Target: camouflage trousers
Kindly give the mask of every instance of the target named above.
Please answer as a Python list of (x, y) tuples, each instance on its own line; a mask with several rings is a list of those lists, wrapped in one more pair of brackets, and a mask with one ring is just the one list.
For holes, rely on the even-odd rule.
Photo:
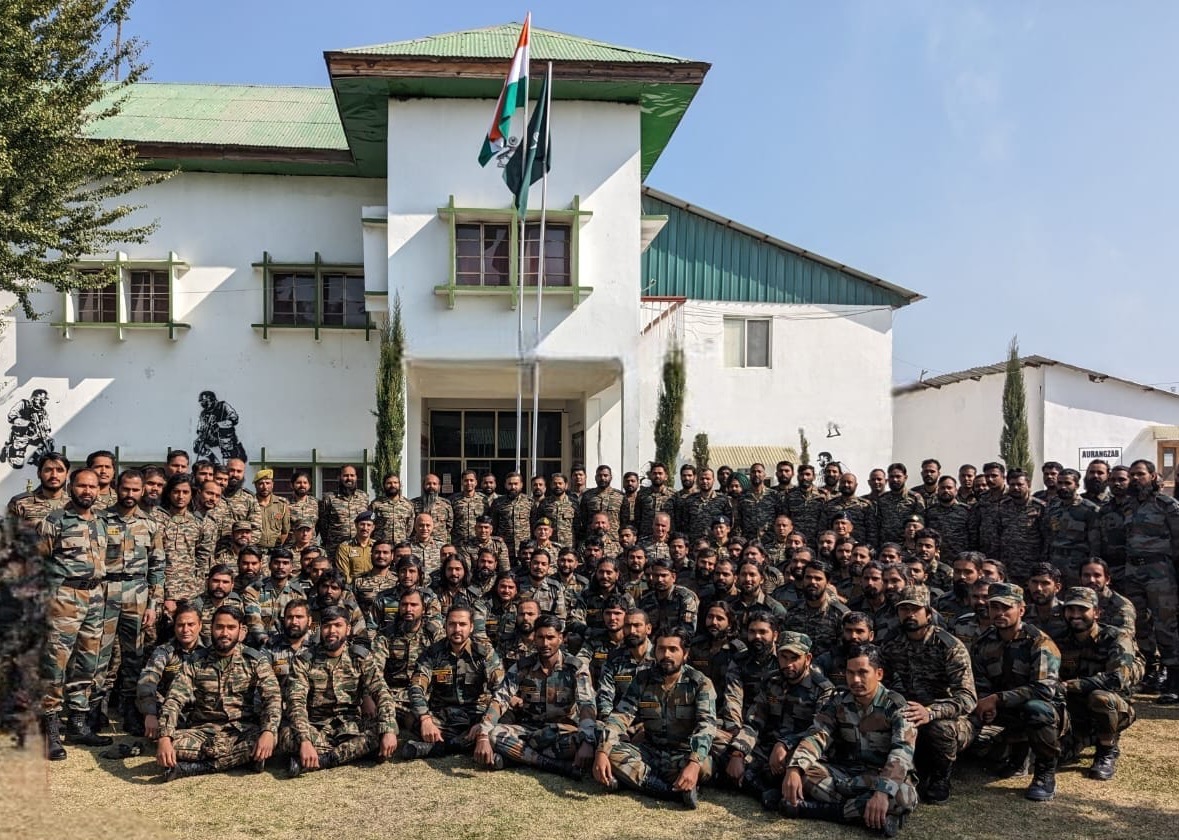
[[(636, 744), (624, 742), (617, 742), (610, 751), (608, 757), (617, 778), (629, 787), (641, 789), (651, 773), (669, 783), (673, 783), (689, 760), (693, 753), (687, 750), (661, 750), (649, 744)], [(702, 763), (698, 783), (703, 784), (712, 777), (712, 761), (711, 756)]]
[(172, 740), (178, 761), (209, 762), (216, 771), (225, 770), (245, 764), (252, 760), (252, 755), (261, 730), (257, 724), (238, 722), (221, 725), (209, 724), (194, 728), (177, 730)]
[(923, 770), (946, 771), (956, 761), (959, 751), (967, 748), (974, 741), (975, 731), (968, 717), (960, 717), (943, 720), (933, 720), (918, 728), (916, 747), (914, 757), (916, 766)]
[[(804, 796), (814, 801), (842, 806), (844, 820), (848, 822), (861, 821), (868, 803), (875, 791), (875, 783), (879, 777), (879, 773), (858, 768), (848, 768), (825, 762), (819, 762), (805, 772), (803, 780)], [(890, 799), (888, 814), (898, 816), (912, 812), (918, 801), (918, 795), (910, 779), (906, 778), (898, 787), (896, 794)]]
[[(443, 738), (443, 742), (437, 745), (431, 754), (436, 756), (467, 751), (473, 746), (473, 739), (469, 734), (473, 725), (479, 722), (482, 716), (481, 712), (462, 707), (449, 707), (441, 710), (431, 709), (431, 715)], [(414, 734), (408, 740), (420, 743), (420, 725), (415, 719), (410, 727), (404, 727), (405, 731)]]
[(714, 763), (719, 763), (725, 760), (730, 746), (735, 735), (735, 733), (722, 728), (718, 726), (710, 750), (710, 757)]
[[(381, 737), (377, 720), (352, 721), (333, 719), (319, 724), (311, 723), (311, 743), (321, 757), (330, 753), (334, 754), (336, 764), (344, 764), (374, 753), (379, 745)], [(285, 724), (279, 731), (278, 748), (293, 757), (298, 757), (302, 740), (291, 726)]]
[(552, 723), (539, 727), (534, 727), (517, 724), (496, 724), (490, 731), (489, 738), (493, 751), (520, 764), (538, 767), (542, 759), (553, 759), (561, 761), (572, 761), (581, 743), (577, 726), (570, 724)]
[[(154, 628), (146, 628), (143, 620), (147, 607), (149, 593), (145, 581), (111, 581), (106, 583), (105, 622), (108, 627), (115, 627), (114, 632), (104, 636), (104, 646), (101, 657), (105, 685), (119, 688), (119, 694), (125, 704), (133, 704), (138, 679), (144, 665), (148, 631), (154, 639)], [(101, 692), (101, 687), (96, 685), (96, 690)]]
[(61, 585), (50, 591), (47, 605), (48, 631), (40, 668), (47, 688), (42, 700), (42, 712), (48, 714), (60, 713), (65, 706), (68, 712), (85, 712), (89, 710), (92, 685), (104, 675), (101, 655), (107, 636), (114, 637), (115, 624), (106, 622), (104, 586), (88, 590)]
[(1000, 730), (995, 740), (1007, 743), (1025, 740), (1036, 758), (1043, 761), (1056, 761), (1061, 751), (1060, 737), (1067, 728), (1067, 716), (1052, 703), (1041, 700), (1030, 700), (1018, 705), (999, 709), (992, 725)]
[(1132, 724), (1136, 717), (1132, 703), (1116, 693), (1100, 690), (1094, 690), (1084, 694), (1072, 694), (1068, 696), (1067, 705), (1072, 726), (1076, 734), (1091, 733), (1098, 738), (1112, 738)]
[(1163, 664), (1169, 668), (1179, 666), (1179, 598), (1175, 568), (1170, 560), (1165, 558), (1145, 563), (1128, 562), (1115, 581), (1116, 589), (1131, 601), (1137, 610), (1136, 634), (1140, 649), (1145, 651), (1157, 649)]

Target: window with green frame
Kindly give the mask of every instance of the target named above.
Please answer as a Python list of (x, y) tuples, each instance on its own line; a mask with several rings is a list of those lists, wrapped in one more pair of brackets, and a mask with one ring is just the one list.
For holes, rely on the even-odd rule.
[(177, 322), (174, 317), (174, 285), (179, 272), (187, 270), (188, 266), (174, 252), (162, 259), (132, 259), (123, 253), (116, 253), (112, 259), (82, 261), (74, 265), (74, 271), (80, 282), (78, 288), (65, 292), (62, 321), (52, 324), (63, 329), (63, 336), (69, 339), (73, 328), (107, 328), (116, 330), (121, 340), (128, 329), (165, 329), (173, 339), (178, 329), (187, 329), (190, 325)]
[(374, 325), (365, 307), (365, 282), (362, 265), (326, 263), (317, 251), (313, 261), (305, 263), (277, 262), (267, 252), (255, 267), (263, 272), (264, 320), (251, 326), (263, 330), (263, 338), (269, 338), (269, 329), (311, 329), (318, 340), (320, 330), (364, 330), (367, 338)]

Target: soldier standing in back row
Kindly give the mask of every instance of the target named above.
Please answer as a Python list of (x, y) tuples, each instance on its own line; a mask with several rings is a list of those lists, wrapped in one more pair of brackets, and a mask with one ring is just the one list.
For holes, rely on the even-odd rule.
[(330, 558), (335, 558), (336, 551), (341, 544), (355, 536), (355, 518), (368, 509), (368, 500), (364, 493), (358, 490), (358, 473), (353, 465), (345, 465), (339, 469), (337, 491), (330, 493), (325, 493), (320, 501), (317, 526), (325, 553)]
[(904, 544), (905, 524), (912, 515), (923, 513), (925, 505), (921, 497), (907, 490), (906, 485), (908, 477), (905, 465), (900, 463), (894, 463), (888, 466), (887, 475), (889, 490), (882, 494), (876, 502), (877, 516), (877, 528), (876, 535), (879, 545), (890, 542)]
[(612, 472), (608, 465), (600, 465), (595, 472), (596, 487), (587, 491), (581, 495), (578, 505), (578, 515), (575, 524), (575, 537), (581, 541), (589, 532), (589, 523), (594, 513), (605, 512), (608, 519), (608, 534), (615, 539), (619, 539), (620, 517), (623, 501), (623, 494), (611, 486)]

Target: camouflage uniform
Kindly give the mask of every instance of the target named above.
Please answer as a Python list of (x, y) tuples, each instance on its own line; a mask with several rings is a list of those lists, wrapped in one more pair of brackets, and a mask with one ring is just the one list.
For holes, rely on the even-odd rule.
[(212, 530), (202, 527), (204, 521), (188, 510), (176, 515), (171, 515), (162, 509), (157, 509), (156, 519), (159, 524), (164, 555), (164, 599), (177, 601), (189, 600), (201, 593), (209, 566), (198, 562), (198, 553), (206, 553), (211, 560), (214, 539)]
[(460, 493), (455, 495), (450, 499), (453, 521), (451, 532), (451, 540), (457, 547), (475, 539), (475, 530), (476, 520), (487, 513), (489, 509), (489, 504), (486, 498), (476, 490), (471, 496), (465, 496)]
[[(317, 528), (319, 513), (319, 501), (309, 494), (301, 498), (297, 498), (290, 502), (290, 514), (292, 522), (302, 522), (310, 525), (314, 532)], [(292, 530), (288, 538), (288, 543), (293, 543), (294, 535)]]
[[(658, 668), (649, 668), (637, 674), (611, 714), (606, 719), (599, 733), (598, 751), (607, 753), (615, 775), (626, 785), (641, 790), (651, 773), (668, 783), (674, 782), (688, 761), (696, 760), (700, 765), (699, 783), (703, 783), (711, 777), (710, 753), (717, 723), (715, 691), (710, 681), (697, 670), (685, 663), (673, 687), (665, 690), (663, 686), (664, 676)], [(633, 724), (642, 724), (644, 736), (640, 745), (624, 740)]]
[(926, 505), (924, 516), (926, 527), (936, 530), (941, 536), (941, 555), (951, 561), (960, 553), (967, 550), (970, 543), (969, 530), (970, 508), (955, 498), (948, 506), (938, 502)]
[(875, 546), (877, 542), (876, 530), (878, 525), (878, 516), (875, 504), (860, 497), (838, 495), (825, 502), (820, 519), (821, 530), (830, 528), (833, 518), (837, 514), (845, 514), (853, 526), (852, 536), (859, 542)]
[(320, 499), (317, 526), (326, 555), (334, 559), (338, 546), (356, 535), (355, 517), (368, 510), (369, 501), (363, 492), (356, 490), (350, 495), (344, 495), (338, 492), (326, 494)]
[(760, 492), (749, 491), (742, 494), (735, 506), (734, 513), (733, 531), (748, 540), (761, 540), (772, 525), (778, 511), (776, 494), (763, 484)]
[(596, 700), (598, 720), (604, 722), (615, 709), (618, 702), (625, 693), (640, 671), (654, 665), (654, 641), (648, 640), (642, 657), (636, 660), (631, 649), (624, 644), (610, 653), (601, 669)]
[(106, 490), (99, 492), (95, 502), (92, 506), (92, 510), (96, 513), (103, 512), (116, 506), (117, 504), (117, 493), (113, 486), (109, 486)]
[(788, 613), (781, 629), (801, 633), (810, 637), (816, 656), (824, 653), (836, 646), (842, 634), (841, 618), (849, 611), (848, 607), (829, 593), (824, 594), (820, 606), (813, 608), (803, 601), (794, 606), (788, 608)]
[(588, 586), (579, 593), (569, 611), (567, 632), (584, 636), (587, 630), (603, 629), (601, 613), (606, 600), (617, 595), (628, 600), (627, 609), (634, 608), (635, 600), (618, 585), (611, 592), (603, 592), (596, 581), (591, 581)]
[(691, 635), (695, 633), (699, 606), (699, 600), (696, 594), (681, 586), (674, 586), (666, 598), (661, 598), (654, 590), (649, 590), (638, 600), (638, 607), (646, 613), (652, 625), (654, 635), (673, 628), (683, 628)]
[(1046, 507), (1043, 502), (1029, 497), (1026, 503), (1009, 494), (998, 506), (998, 554), (993, 556), (1006, 564), (1010, 580), (1021, 585), (1025, 584), (1034, 565), (1042, 560), (1047, 539)]
[(409, 707), (420, 729), (420, 720), (430, 715), (442, 733), (447, 746), (464, 748), (469, 745), (468, 732), (484, 715), (490, 698), (500, 691), (505, 675), (500, 658), (488, 643), (471, 638), (458, 654), (453, 653), (448, 639), (443, 639), (427, 647), (415, 664), (409, 687)]
[(1000, 519), (1000, 504), (1006, 497), (1005, 493), (989, 492), (977, 499), (971, 507), (968, 523), (969, 549), (980, 551), (990, 558), (998, 559), (1001, 551)]
[(596, 687), (600, 684), (601, 674), (607, 660), (613, 652), (623, 648), (624, 644), (621, 636), (616, 640), (612, 639), (607, 631), (603, 628), (598, 628), (587, 631), (581, 644), (578, 655), (587, 666), (590, 672), (592, 684)]
[(877, 514), (877, 546), (890, 542), (901, 544), (904, 539), (904, 526), (909, 517), (916, 514), (924, 516), (925, 504), (921, 497), (908, 491), (897, 491), (889, 490), (882, 494), (876, 502)]
[(284, 689), (292, 673), (295, 661), (309, 657), (313, 646), (307, 643), (305, 636), (297, 648), (292, 646), (290, 640), (283, 635), (275, 635), (267, 644), (263, 651), (269, 658), (272, 668), (281, 687)]
[(1153, 636), (1162, 662), (1168, 669), (1179, 667), (1179, 611), (1175, 564), (1179, 557), (1179, 501), (1158, 492), (1152, 492), (1141, 498), (1128, 497), (1122, 508), (1126, 526), (1126, 566), (1118, 590), (1132, 601), (1138, 612), (1137, 635), (1140, 647), (1147, 649), (1146, 640)]
[(732, 741), (731, 752), (745, 756), (747, 764), (746, 773), (752, 775), (757, 791), (779, 784), (769, 768), (769, 757), (775, 745), (781, 743), (789, 754), (814, 722), (816, 711), (835, 688), (818, 668), (813, 667), (796, 683), (790, 683), (781, 671), (774, 672), (765, 680), (745, 715), (742, 729)]
[(632, 494), (622, 493), (622, 500), (619, 512), (619, 527), (629, 526), (635, 529), (637, 534), (638, 522), (638, 491)]
[(1059, 754), (1063, 707), (1059, 681), (1060, 653), (1055, 643), (1042, 631), (1025, 622), (1021, 622), (1013, 640), (1009, 642), (1003, 640), (994, 626), (987, 628), (974, 643), (972, 650), (972, 664), (978, 695), (982, 697), (998, 694), (999, 703), (994, 725), (1007, 730), (1023, 731), (1038, 761), (1054, 764)]
[(769, 677), (779, 671), (775, 652), (771, 646), (759, 659), (752, 649), (747, 648), (733, 655), (721, 685), (717, 709), (718, 729), (713, 744), (713, 754), (717, 759), (726, 751), (731, 741), (741, 730), (749, 708)]
[(221, 657), (211, 650), (204, 650), (189, 663), (182, 666), (169, 691), (159, 715), (159, 736), (171, 738), (178, 760), (187, 762), (208, 761), (213, 770), (225, 770), (249, 762), (257, 740), (264, 731), (277, 737), (282, 715), (282, 693), (266, 653), (238, 645), (228, 657)]
[(37, 488), (34, 492), (18, 494), (9, 501), (7, 508), (8, 514), (16, 519), (22, 526), (34, 529), (38, 527), (40, 522), (52, 511), (64, 508), (69, 499), (69, 495), (63, 490), (57, 498), (48, 497), (42, 488)]
[[(595, 718), (595, 699), (589, 672), (585, 661), (559, 652), (557, 662), (547, 674), (535, 655), (524, 657), (508, 670), (504, 682), (492, 697), (481, 723), (481, 732), (488, 737), (495, 752), (518, 763), (541, 767), (544, 758), (570, 762), (582, 743), (594, 744), (596, 735)], [(512, 723), (503, 723), (502, 718), (510, 710)]]
[(1040, 615), (1040, 606), (1029, 603), (1023, 620), (1027, 623), (1038, 628), (1055, 641), (1059, 641), (1060, 637), (1068, 633), (1068, 626), (1063, 614), (1063, 604), (1055, 598), (1047, 607), (1047, 615)]
[(652, 536), (655, 513), (665, 512), (671, 517), (673, 530), (675, 523), (675, 503), (676, 493), (665, 483), (661, 488), (651, 486), (640, 489), (638, 500), (638, 531), (640, 539)]
[(530, 537), (531, 499), (522, 493), (513, 498), (509, 495), (500, 496), (491, 506), (491, 515), (494, 521), (493, 533), (504, 541), (508, 548), (509, 556), (514, 562), (520, 543)]
[(352, 593), (365, 616), (370, 630), (369, 634), (370, 638), (375, 630), (375, 609), (376, 601), (381, 592), (398, 585), (398, 580), (395, 574), (388, 568), (379, 572), (374, 568), (356, 577), (352, 582)]
[(1063, 583), (1065, 588), (1080, 585), (1080, 565), (1091, 557), (1100, 556), (1101, 546), (1101, 534), (1098, 522), (1100, 511), (1096, 505), (1077, 496), (1069, 503), (1058, 497), (1049, 504), (1045, 516), (1045, 560), (1061, 570)]
[(1136, 633), (1136, 609), (1131, 601), (1107, 585), (1103, 590), (1097, 592), (1098, 598), (1098, 604), (1101, 611), (1099, 623), (1127, 630), (1133, 639)]
[(799, 487), (792, 488), (786, 496), (785, 511), (791, 519), (795, 530), (806, 536), (808, 544), (813, 545), (816, 541), (818, 532), (823, 529), (820, 527), (823, 511), (826, 501), (822, 494), (813, 487), (806, 489)]
[(509, 571), (511, 567), (511, 555), (505, 541), (493, 535), (485, 544), (474, 537), (458, 546), (461, 556), (466, 560), (468, 567), (473, 568), (477, 560), (480, 551), (486, 548), (492, 550), (497, 559), (497, 572)]
[(186, 651), (174, 640), (157, 647), (153, 650), (139, 677), (136, 687), (136, 706), (140, 714), (146, 716), (158, 716), (160, 707), (182, 666), (193, 661), (205, 649), (199, 644), (190, 651)]
[(368, 507), (374, 518), (374, 526), (373, 537), (374, 541), (389, 541), (395, 544), (408, 540), (413, 528), (413, 520), (416, 512), (413, 503), (399, 494), (391, 498), (387, 496), (373, 500)]
[(383, 674), (398, 709), (398, 714), (404, 724), (408, 725), (409, 691), (410, 679), (419, 657), (424, 650), (443, 638), (443, 631), (438, 623), (422, 620), (416, 630), (405, 629), (400, 622), (385, 624), (374, 639), (372, 649), (378, 671)]
[(919, 798), (912, 782), (913, 755), (917, 737), (916, 728), (901, 715), (907, 704), (904, 698), (880, 684), (867, 709), (861, 707), (848, 688), (836, 688), (821, 704), (810, 727), (792, 752), (786, 766), (802, 771), (804, 796), (819, 802), (840, 805), (845, 821), (862, 822), (865, 809), (873, 793), (882, 792), (889, 798), (888, 814), (899, 817), (913, 811)]
[(539, 582), (533, 581), (530, 576), (524, 576), (517, 579), (518, 593), (518, 599), (528, 598), (538, 602), (542, 614), (551, 614), (563, 619), (567, 618), (568, 610), (568, 603), (563, 587), (555, 578), (550, 576), (546, 577)]
[(574, 531), (578, 508), (566, 493), (560, 496), (548, 496), (540, 505), (538, 518), (545, 517), (549, 519), (553, 528), (553, 538), (555, 542), (563, 546), (573, 546), (575, 538)]
[[(320, 646), (315, 646), (308, 657), (297, 660), (283, 691), (289, 724), (281, 729), (279, 747), (296, 757), (303, 742), (310, 742), (321, 758), (330, 757), (333, 764), (344, 764), (375, 752), (383, 734), (397, 734), (396, 705), (373, 656), (364, 647), (354, 646), (333, 657)], [(362, 718), (361, 703), (370, 697), (376, 706), (376, 718)]]
[(280, 585), (271, 577), (266, 577), (257, 584), (247, 588), (244, 594), (245, 614), (249, 630), (247, 640), (251, 646), (261, 649), (272, 635), (282, 632), (282, 617), (287, 603), (298, 598), (305, 598), (306, 594), (295, 579), (289, 577)]
[(735, 624), (743, 631), (747, 626), (750, 616), (756, 612), (763, 612), (768, 613), (776, 619), (779, 625), (785, 620), (787, 613), (785, 606), (771, 596), (766, 595), (763, 591), (759, 591), (753, 601), (745, 602), (743, 594), (727, 599), (734, 612)]
[(969, 650), (973, 648), (974, 643), (985, 629), (981, 624), (978, 615), (972, 611), (959, 614), (953, 621), (950, 628), (950, 632), (964, 644)]
[(290, 504), (283, 498), (272, 495), (266, 504), (257, 501), (260, 512), (260, 531), (256, 541), (259, 546), (269, 549), (279, 545), (279, 537), (284, 534), (291, 534), (291, 515)]
[(919, 640), (912, 640), (903, 632), (882, 648), (888, 685), (907, 700), (920, 703), (928, 708), (931, 721), (917, 728), (917, 751), (920, 766), (932, 769), (935, 774), (949, 771), (960, 750), (969, 746), (974, 736), (974, 730), (969, 718), (975, 707), (977, 699), (969, 652), (962, 642), (945, 629), (929, 625)]
[(475, 628), (474, 634), (494, 645), (498, 642), (500, 636), (514, 633), (518, 602), (515, 598), (506, 604), (502, 603), (496, 598), (487, 598), (477, 604), (474, 618)]
[(242, 595), (234, 591), (229, 592), (225, 598), (219, 603), (214, 603), (206, 591), (200, 595), (190, 600), (189, 603), (201, 613), (201, 644), (208, 648), (212, 642), (211, 633), (212, 617), (215, 610), (221, 606), (233, 606), (245, 613), (245, 602)]
[(439, 495), (428, 508), (424, 497), (418, 497), (413, 500), (415, 516), (422, 513), (429, 513), (433, 519), (434, 527), (432, 533), (433, 539), (440, 545), (451, 543), (454, 516), (454, 512), (448, 500)]
[(708, 677), (714, 686), (724, 686), (728, 669), (737, 655), (747, 650), (745, 643), (739, 638), (734, 637), (721, 640), (719, 644), (706, 633), (701, 633), (694, 638), (689, 648), (687, 663)]
[(606, 512), (608, 519), (607, 533), (615, 539), (619, 539), (620, 515), (624, 497), (622, 492), (613, 487), (595, 488), (585, 490), (578, 502), (578, 511), (574, 528), (575, 537), (583, 538), (588, 532), (593, 513)]
[(255, 496), (243, 487), (231, 494), (228, 490), (223, 491), (221, 500), (230, 509), (230, 522), (248, 521), (252, 524), (255, 534), (263, 531), (262, 510)]
[(1135, 644), (1131, 633), (1116, 627), (1095, 623), (1086, 638), (1078, 640), (1071, 631), (1058, 640), (1061, 658), (1060, 678), (1075, 735), (1091, 733), (1099, 737), (1113, 737), (1133, 723), (1135, 716), (1132, 700), (1133, 688), (1145, 675), (1145, 663)]
[(728, 496), (722, 495), (713, 490), (706, 494), (698, 492), (685, 497), (681, 502), (680, 513), (684, 532), (690, 540), (696, 540), (710, 535), (710, 530), (713, 520), (720, 516), (728, 517), (732, 521), (732, 503)]
[(1126, 524), (1124, 511), (1126, 499), (1112, 499), (1099, 509), (1097, 524), (1100, 542), (1100, 549), (1097, 555), (1103, 558), (1110, 567), (1111, 575), (1123, 576), (1126, 563)]

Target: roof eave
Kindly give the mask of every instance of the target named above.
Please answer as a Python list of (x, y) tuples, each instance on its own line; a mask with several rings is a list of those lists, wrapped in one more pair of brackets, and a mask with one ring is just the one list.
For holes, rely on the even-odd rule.
[[(368, 76), (372, 77), (403, 78), (501, 79), (504, 75), (504, 58), (490, 58), (369, 55), (349, 52), (325, 51), (324, 56), (330, 77)], [(552, 62), (554, 80), (593, 82), (686, 84), (700, 85), (712, 65), (706, 62), (688, 61), (674, 63), (664, 62), (599, 62), (560, 60)]]

